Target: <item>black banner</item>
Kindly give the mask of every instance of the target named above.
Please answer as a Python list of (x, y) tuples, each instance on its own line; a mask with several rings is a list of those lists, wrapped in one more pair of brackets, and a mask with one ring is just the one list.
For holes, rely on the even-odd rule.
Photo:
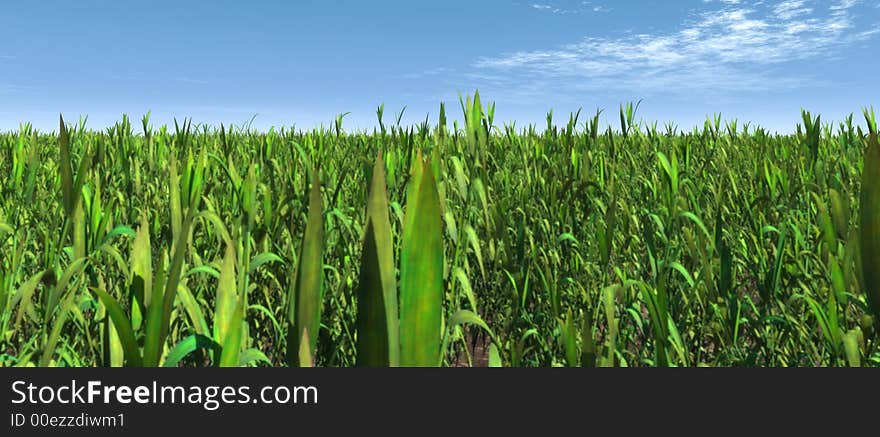
[(550, 433), (575, 431), (578, 435), (601, 429), (653, 432), (726, 428), (741, 429), (777, 427), (788, 431), (826, 426), (867, 426), (875, 411), (880, 373), (862, 370), (774, 369), (394, 369), (319, 369), (275, 368), (253, 369), (2, 369), (5, 435), (137, 435), (164, 436), (217, 431), (221, 435), (277, 431), (279, 435), (296, 435), (306, 431), (332, 435), (352, 429), (379, 435), (462, 434), (512, 432)]

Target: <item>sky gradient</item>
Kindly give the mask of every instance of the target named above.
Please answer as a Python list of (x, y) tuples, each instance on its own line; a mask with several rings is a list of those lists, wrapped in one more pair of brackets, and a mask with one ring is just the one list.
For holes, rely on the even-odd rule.
[(458, 95), (479, 90), (483, 100), (497, 103), (496, 122), (544, 125), (546, 112), (552, 108), (560, 124), (581, 106), (587, 114), (603, 107), (613, 124), (619, 103), (642, 100), (637, 118), (689, 128), (714, 112), (783, 132), (793, 130), (802, 107), (833, 121), (871, 105), (879, 106), (880, 0), (790, 0), (574, 1), (570, 0), (405, 2), (321, 1), (163, 1), (46, 0), (38, 2), (8, 2), (2, 6), (4, 19), (0, 31), (0, 130), (17, 129), (20, 122), (29, 121), (42, 130), (56, 130), (59, 111), (70, 121), (88, 115), (88, 128), (104, 129), (126, 113), (136, 121), (149, 110), (154, 126), (191, 116), (196, 123), (243, 123), (253, 118), (253, 127), (330, 125), (336, 114), (348, 112), (343, 125), (350, 130), (374, 127), (376, 106), (385, 103), (386, 124), (406, 105), (403, 122), (436, 121), (440, 101), (446, 102), (450, 118), (460, 118)]

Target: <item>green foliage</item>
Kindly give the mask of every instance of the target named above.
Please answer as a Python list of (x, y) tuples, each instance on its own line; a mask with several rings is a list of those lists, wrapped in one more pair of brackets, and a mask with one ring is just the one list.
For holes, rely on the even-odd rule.
[(57, 132), (42, 134), (26, 123), (16, 132), (0, 133), (0, 366), (599, 366), (880, 366), (880, 254), (880, 149), (873, 111), (865, 110), (866, 129), (848, 117), (837, 129), (805, 111), (794, 135), (781, 135), (715, 115), (690, 132), (638, 121), (638, 104), (622, 105), (611, 126), (601, 126), (600, 110), (584, 122), (579, 111), (557, 126), (551, 112), (544, 127), (495, 124), (495, 106), (477, 95), (462, 97), (458, 121), (442, 107), (438, 125), (401, 126), (402, 109), (389, 120), (378, 106), (379, 130), (346, 132), (340, 114), (329, 129), (255, 131), (246, 126), (194, 126), (190, 121), (156, 128), (144, 116), (142, 132), (134, 133), (127, 117), (103, 132), (61, 122)]

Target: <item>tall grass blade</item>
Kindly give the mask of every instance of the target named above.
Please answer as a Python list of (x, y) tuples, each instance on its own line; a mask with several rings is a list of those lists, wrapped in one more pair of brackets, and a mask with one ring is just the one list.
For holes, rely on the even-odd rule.
[(216, 297), (213, 331), (213, 338), (221, 345), (225, 344), (225, 340), (229, 331), (234, 328), (232, 324), (235, 318), (238, 305), (238, 298), (236, 289), (235, 262), (235, 250), (232, 245), (228, 245), (226, 251), (220, 273)]
[(127, 366), (141, 367), (142, 363), (142, 359), (137, 342), (134, 335), (131, 324), (117, 300), (101, 289), (93, 289), (106, 308), (109, 317), (115, 327), (124, 352), (125, 360)]
[(401, 249), (400, 338), (401, 346), (400, 357), (402, 366), (438, 366), (440, 358), (442, 305), (444, 297), (443, 278), (443, 266), (444, 252), (442, 238), (442, 227), (439, 195), (429, 162), (419, 159), (414, 164), (413, 176), (407, 198)]
[(293, 366), (300, 365), (300, 342), (304, 338), (308, 339), (308, 351), (315, 351), (317, 343), (317, 335), (319, 331), (323, 296), (323, 246), (324, 232), (323, 227), (322, 200), (318, 170), (314, 170), (309, 197), (308, 218), (298, 258), (299, 262), (295, 272), (294, 289), (290, 296), (290, 305), (288, 315), (288, 326), (295, 328), (288, 332), (288, 365)]
[(880, 145), (878, 141), (877, 133), (871, 132), (864, 158), (864, 165), (861, 183), (860, 208), (860, 233), (861, 265), (865, 292), (870, 309), (873, 313), (876, 325), (880, 328)]
[(388, 209), (385, 179), (384, 162), (380, 153), (375, 163), (367, 206), (365, 232), (358, 289), (357, 333), (357, 365), (362, 366), (376, 367), (383, 366), (398, 366), (400, 362), (399, 328), (396, 277), (394, 267), (392, 239)]

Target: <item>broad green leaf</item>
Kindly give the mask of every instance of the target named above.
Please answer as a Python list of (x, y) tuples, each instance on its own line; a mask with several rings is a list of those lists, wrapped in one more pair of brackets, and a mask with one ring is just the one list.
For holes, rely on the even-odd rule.
[(227, 246), (220, 273), (215, 301), (215, 308), (213, 330), (213, 338), (221, 345), (225, 344), (225, 341), (228, 331), (232, 328), (231, 324), (235, 318), (238, 305), (239, 296), (237, 294), (235, 270), (235, 251), (234, 246)]
[(222, 343), (222, 350), (220, 355), (219, 364), (220, 367), (238, 367), (240, 364), (240, 356), (242, 348), (243, 329), (244, 317), (244, 299), (239, 299), (238, 304), (234, 313), (229, 322), (228, 329)]
[(76, 305), (74, 299), (76, 294), (72, 293), (68, 293), (64, 300), (59, 306), (59, 314), (53, 321), (52, 328), (41, 355), (39, 367), (48, 367), (54, 357), (56, 348), (69, 315)]
[(115, 327), (122, 345), (127, 365), (137, 367), (142, 366), (142, 360), (140, 352), (132, 330), (131, 324), (128, 318), (119, 304), (115, 299), (103, 290), (99, 289), (93, 289), (106, 308), (107, 312)]
[(493, 368), (503, 367), (502, 360), (499, 351), (497, 347), (494, 343), (489, 345), (488, 353), (489, 357), (488, 367), (495, 367)]
[(485, 280), (486, 276), (486, 272), (484, 266), (482, 252), (480, 246), (480, 242), (475, 230), (470, 224), (467, 224), (464, 229), (467, 239), (477, 259), (479, 270), (480, 268), (481, 277)]
[(68, 284), (72, 281), (85, 269), (87, 262), (87, 258), (78, 258), (69, 265), (65, 270), (55, 286), (51, 291), (45, 309), (44, 322), (47, 323), (53, 314), (56, 307), (62, 296), (65, 292), (72, 293), (76, 291), (68, 291)]
[(577, 339), (571, 313), (570, 311), (566, 314), (564, 319), (560, 321), (560, 325), (562, 337), (562, 341), (565, 355), (566, 363), (569, 367), (576, 367), (578, 363)]
[(211, 330), (209, 329), (203, 313), (202, 308), (199, 303), (188, 288), (187, 286), (182, 285), (178, 287), (178, 300), (183, 307), (196, 334), (205, 335), (211, 335)]
[(115, 368), (124, 366), (124, 349), (115, 326), (111, 319), (106, 316), (103, 324), (104, 332), (106, 336), (107, 346), (109, 354), (109, 362), (110, 366)]
[(476, 297), (475, 295), (469, 279), (465, 271), (460, 267), (455, 267), (455, 271), (454, 275), (456, 279), (459, 283), (461, 287), (461, 289), (468, 301), (471, 311), (477, 312), (478, 310)]
[(114, 228), (103, 237), (99, 245), (100, 246), (104, 246), (111, 243), (116, 237), (123, 235), (131, 237), (136, 237), (136, 232), (132, 228), (128, 226), (121, 225)]
[(251, 348), (244, 351), (240, 356), (240, 367), (247, 367), (253, 364), (260, 363), (265, 363), (271, 365), (271, 361), (263, 352), (258, 349)]
[[(293, 366), (303, 363), (299, 362), (301, 348), (299, 343), (303, 338), (307, 338), (309, 343), (307, 349), (312, 352), (316, 349), (323, 299), (323, 246), (324, 232), (323, 228), (322, 199), (318, 169), (314, 170), (309, 197), (308, 219), (299, 252), (297, 268), (295, 272), (288, 314), (288, 365)], [(306, 337), (305, 332), (312, 333)]]
[(249, 273), (252, 274), (257, 271), (259, 267), (263, 266), (265, 264), (278, 262), (283, 263), (283, 259), (277, 255), (273, 253), (269, 252), (264, 252), (266, 253), (261, 253), (253, 258), (250, 263), (249, 268)]
[(20, 289), (13, 293), (9, 307), (10, 311), (14, 310), (17, 303), (19, 304), (19, 308), (16, 314), (15, 324), (15, 328), (19, 327), (25, 313), (27, 313), (27, 309), (33, 307), (32, 297), (35, 292), (37, 287), (42, 280), (44, 275), (50, 271), (43, 271), (34, 275), (18, 288)]
[(357, 292), (358, 301), (357, 316), (357, 365), (371, 367), (390, 366), (395, 367), (400, 364), (400, 350), (396, 279), (393, 255), (393, 246), (387, 202), (385, 166), (380, 153), (374, 165), (370, 190), (367, 202), (366, 222), (364, 235), (359, 282)]
[(406, 367), (423, 366), (437, 366), (440, 360), (441, 328), (444, 295), (443, 278), (444, 251), (442, 237), (442, 228), (439, 196), (429, 163), (418, 157), (408, 191), (401, 247), (400, 335), (401, 349), (401, 365)]
[(172, 237), (175, 241), (181, 233), (182, 218), (179, 179), (177, 168), (177, 161), (176, 157), (172, 155), (168, 162), (169, 172), (169, 182), (168, 180), (170, 195), (170, 210)]
[(213, 267), (209, 265), (203, 265), (194, 267), (187, 272), (183, 277), (188, 277), (192, 275), (199, 274), (204, 274), (214, 278), (215, 279), (220, 280), (220, 272)]
[(167, 256), (163, 255), (162, 262), (157, 270), (153, 288), (151, 304), (147, 309), (147, 318), (145, 324), (145, 329), (143, 353), (143, 363), (144, 367), (158, 367), (164, 346), (163, 309), (165, 278), (165, 268), (167, 264)]
[(833, 188), (829, 190), (830, 202), (831, 217), (834, 224), (837, 235), (840, 239), (845, 239), (848, 233), (850, 215), (848, 202), (844, 199), (838, 191)]
[(198, 334), (193, 334), (183, 339), (169, 351), (163, 363), (163, 367), (169, 368), (178, 367), (181, 360), (190, 354), (200, 349), (210, 349), (214, 351), (220, 350), (220, 345), (210, 338), (206, 336)]
[(861, 355), (859, 347), (859, 339), (862, 333), (856, 328), (846, 333), (843, 338), (844, 349), (849, 367), (861, 367)]
[(460, 325), (474, 325), (479, 327), (489, 334), (493, 341), (497, 340), (495, 334), (485, 321), (475, 313), (473, 311), (462, 309), (453, 314), (449, 321), (450, 329)]
[(77, 260), (86, 257), (86, 239), (85, 235), (86, 231), (86, 224), (82, 202), (77, 202), (74, 207), (74, 210), (72, 222), (73, 235), (74, 255), (74, 259)]
[(305, 327), (303, 333), (302, 339), (299, 343), (297, 357), (298, 367), (314, 367), (314, 360), (313, 356), (309, 347), (309, 334), (308, 327)]
[[(201, 197), (201, 186), (200, 179), (206, 164), (206, 156), (203, 149), (198, 163), (194, 163), (190, 155), (187, 164), (187, 175), (191, 175), (191, 179), (184, 182), (184, 188), (189, 182), (189, 198), (185, 199), (189, 205), (185, 216), (180, 226), (178, 234), (174, 235), (172, 247), (173, 253), (170, 267), (165, 284), (161, 313), (161, 321), (159, 325), (161, 333), (155, 346), (156, 350), (149, 352), (152, 361), (154, 352), (156, 361), (151, 363), (150, 367), (158, 365), (158, 359), (164, 346), (170, 323), (170, 318), (181, 277), (185, 254), (190, 231)], [(176, 185), (172, 183), (172, 188)]]
[(871, 309), (874, 314), (876, 324), (880, 327), (880, 144), (876, 133), (871, 133), (864, 159), (864, 166), (861, 184), (860, 207), (860, 232), (861, 266), (866, 296)]

